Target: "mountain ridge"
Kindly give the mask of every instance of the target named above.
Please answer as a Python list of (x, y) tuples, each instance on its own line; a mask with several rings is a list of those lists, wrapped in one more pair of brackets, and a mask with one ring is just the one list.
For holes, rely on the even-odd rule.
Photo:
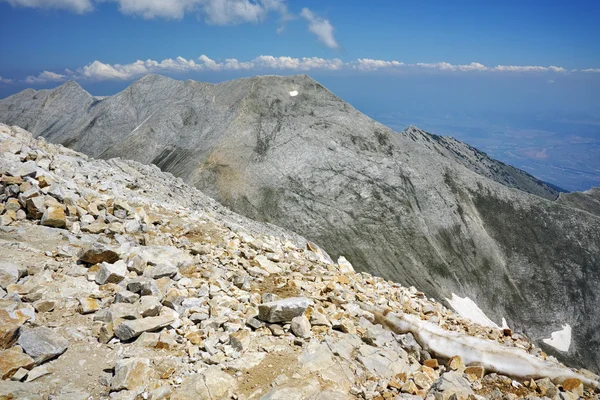
[[(298, 233), (323, 246), (334, 257), (344, 254), (357, 268), (406, 284), (412, 284), (438, 299), (450, 298), (452, 293), (472, 298), (497, 323), (505, 316), (512, 328), (525, 331), (539, 343), (566, 324), (575, 327), (570, 351), (563, 353), (543, 344), (544, 349), (566, 360), (600, 370), (600, 354), (588, 351), (589, 346), (600, 342), (598, 322), (588, 320), (600, 300), (593, 287), (600, 283), (600, 220), (571, 202), (552, 201), (559, 193), (529, 175), (503, 169), (501, 164), (451, 139), (435, 140), (426, 132), (410, 128), (402, 135), (365, 116), (306, 75), (288, 77), (275, 76), (246, 78), (217, 84), (190, 83), (152, 76), (138, 81), (123, 91), (93, 104), (87, 93), (78, 95), (86, 107), (66, 102), (42, 107), (47, 94), (28, 100), (30, 93), (0, 101), (0, 121), (31, 128), (33, 134), (101, 158), (122, 157), (156, 165), (186, 181), (233, 210), (255, 220), (273, 223)], [(508, 185), (512, 184), (539, 193), (534, 195)], [(67, 119), (60, 117), (66, 108), (72, 111)]]

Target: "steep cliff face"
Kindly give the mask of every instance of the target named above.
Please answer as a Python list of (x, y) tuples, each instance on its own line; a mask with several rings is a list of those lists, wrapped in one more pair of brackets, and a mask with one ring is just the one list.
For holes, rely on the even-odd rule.
[[(362, 114), (307, 76), (282, 77), (272, 76), (236, 80), (215, 85), (148, 75), (117, 95), (98, 101), (72, 83), (51, 91), (28, 91), (0, 101), (0, 122), (23, 125), (34, 133), (99, 158), (121, 157), (154, 164), (193, 185), (234, 210), (256, 220), (276, 224), (299, 233), (323, 246), (332, 256), (346, 255), (357, 268), (406, 284), (414, 285), (439, 300), (455, 294), (470, 297), (498, 324), (503, 316), (514, 329), (523, 330), (539, 342), (568, 323), (574, 331), (568, 352), (558, 352), (545, 345), (545, 349), (570, 362), (600, 370), (600, 349), (600, 320), (593, 318), (600, 303), (600, 217), (562, 195), (556, 202), (557, 191), (522, 171), (505, 165), (454, 139), (437, 137), (413, 127), (397, 133)], [(63, 90), (72, 86), (79, 103), (67, 98), (47, 104), (40, 100)], [(72, 110), (67, 119), (60, 118), (65, 109)]]

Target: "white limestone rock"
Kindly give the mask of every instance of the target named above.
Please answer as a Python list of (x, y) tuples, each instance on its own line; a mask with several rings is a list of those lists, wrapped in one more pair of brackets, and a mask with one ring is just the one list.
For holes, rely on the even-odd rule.
[(259, 305), (259, 313), (258, 318), (263, 321), (271, 323), (282, 322), (286, 322), (290, 321), (294, 318), (303, 314), (309, 306), (313, 304), (312, 300), (302, 297), (295, 297), (293, 298), (287, 298), (262, 304)]

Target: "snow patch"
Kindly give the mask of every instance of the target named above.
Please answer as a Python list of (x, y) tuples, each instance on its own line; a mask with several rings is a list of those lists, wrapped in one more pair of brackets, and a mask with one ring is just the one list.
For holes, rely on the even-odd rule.
[(416, 341), (431, 354), (441, 358), (449, 358), (456, 355), (460, 356), (465, 365), (482, 365), (487, 371), (494, 372), (516, 378), (537, 379), (546, 377), (559, 383), (569, 378), (576, 378), (582, 381), (586, 386), (599, 387), (600, 383), (594, 379), (572, 370), (556, 362), (539, 358), (518, 347), (509, 347), (492, 340), (466, 335), (459, 332), (446, 330), (439, 326), (430, 322), (422, 320), (419, 315), (389, 312), (385, 309), (365, 304), (358, 303), (362, 309), (373, 314), (375, 322), (380, 324), (398, 334), (412, 333)]
[(569, 324), (563, 325), (563, 329), (552, 333), (551, 338), (543, 339), (543, 342), (555, 348), (560, 351), (565, 352), (569, 350), (571, 342), (571, 338), (572, 330)]
[[(464, 318), (468, 319), (471, 321), (480, 325), (495, 328), (499, 328), (497, 324), (487, 317), (483, 311), (468, 297), (462, 298), (453, 293), (451, 299), (445, 298), (455, 311)], [(503, 319), (503, 327), (505, 327), (506, 323), (505, 319)]]
[(289, 92), (289, 93), (291, 97), (294, 97), (298, 95), (298, 91), (296, 90), (292, 91)]

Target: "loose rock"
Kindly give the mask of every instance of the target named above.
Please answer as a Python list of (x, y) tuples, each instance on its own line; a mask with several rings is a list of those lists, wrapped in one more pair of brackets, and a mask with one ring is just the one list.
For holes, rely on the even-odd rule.
[(295, 336), (302, 338), (308, 338), (312, 335), (311, 329), (311, 325), (307, 317), (302, 315), (292, 319), (291, 324), (291, 329)]
[(112, 264), (105, 262), (103, 262), (99, 269), (96, 273), (95, 280), (99, 285), (103, 285), (109, 283), (118, 283), (122, 281), (125, 277), (127, 273), (127, 267), (124, 261), (120, 260)]
[(31, 369), (35, 364), (35, 360), (27, 354), (25, 354), (20, 346), (16, 346), (0, 352), (0, 375), (2, 379), (10, 379), (20, 368)]
[(110, 248), (105, 245), (96, 242), (92, 245), (83, 251), (80, 257), (79, 257), (81, 261), (90, 264), (96, 264), (104, 262), (109, 263), (114, 263), (119, 260), (119, 256), (114, 250)]
[(66, 228), (66, 217), (63, 209), (59, 207), (48, 207), (44, 212), (41, 220), (41, 224), (47, 226), (58, 228)]
[(124, 390), (132, 390), (137, 391), (146, 387), (150, 380), (150, 372), (151, 372), (149, 359), (136, 357), (123, 360), (120, 360), (115, 367), (115, 374), (111, 381), (110, 386), (111, 390), (115, 391)]
[(45, 327), (37, 327), (35, 328), (24, 328), (18, 340), (18, 343), (26, 353), (34, 359), (37, 365), (46, 361), (59, 356), (67, 350), (68, 346), (68, 341), (53, 330)]
[(177, 317), (170, 314), (165, 314), (154, 317), (150, 317), (134, 320), (128, 320), (121, 323), (114, 330), (116, 336), (122, 340), (129, 340), (138, 336), (145, 332), (152, 332), (170, 325), (171, 324), (176, 321)]
[(270, 323), (291, 321), (295, 317), (302, 315), (306, 311), (307, 307), (311, 305), (312, 301), (306, 298), (296, 297), (298, 298), (288, 298), (259, 305), (259, 313), (258, 318), (266, 322), (270, 322)]

